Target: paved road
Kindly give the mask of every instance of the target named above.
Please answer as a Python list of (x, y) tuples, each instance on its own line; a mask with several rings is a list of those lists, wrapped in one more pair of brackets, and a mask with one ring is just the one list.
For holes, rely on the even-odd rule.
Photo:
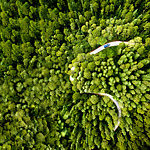
[[(105, 45), (107, 45), (108, 44), (109, 46), (107, 47), (117, 46), (121, 43), (129, 44), (127, 43), (129, 42), (117, 41), (113, 41), (115, 42), (106, 43)], [(104, 48), (105, 50), (104, 46), (104, 45), (102, 46), (99, 47), (93, 51), (90, 52), (90, 54), (95, 54), (103, 50)]]
[[(102, 96), (106, 96), (110, 98), (115, 104), (118, 110), (118, 120), (117, 125), (115, 125), (114, 131), (117, 129), (120, 123), (121, 113), (121, 108), (119, 106), (118, 102), (114, 99), (112, 95), (105, 93), (88, 93), (91, 94)], [(104, 44), (106, 45), (101, 46), (98, 48), (90, 52), (90, 54), (95, 54), (103, 50), (108, 47), (117, 46), (121, 43), (129, 44), (133, 44), (135, 43), (131, 43), (122, 41), (113, 41), (115, 42), (111, 42)], [(70, 75), (70, 80), (72, 81), (75, 79), (71, 76)], [(72, 67), (71, 70), (74, 70), (75, 68), (76, 67)]]
[[(91, 54), (95, 54), (107, 48), (106, 46), (106, 48), (103, 46), (108, 45), (110, 45), (107, 47), (117, 46), (121, 43), (129, 44), (133, 44), (135, 43), (131, 43), (123, 41), (113, 41), (115, 42), (110, 42), (105, 44), (102, 46), (101, 46), (94, 50), (89, 53)], [(75, 79), (71, 76), (70, 75), (70, 80), (72, 81)], [(72, 67), (71, 70), (74, 70), (75, 68), (76, 67)]]

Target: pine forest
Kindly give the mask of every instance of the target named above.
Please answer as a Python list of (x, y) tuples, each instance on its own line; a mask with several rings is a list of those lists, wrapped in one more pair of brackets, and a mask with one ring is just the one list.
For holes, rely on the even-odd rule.
[[(150, 0), (0, 0), (0, 150), (150, 150)], [(101, 46), (108, 47), (94, 55), (89, 53)], [(93, 93), (106, 93), (112, 96), (117, 102), (117, 104), (108, 97), (99, 95)], [(121, 114), (117, 129), (114, 130), (118, 120), (118, 110), (116, 104), (119, 108)], [(114, 41), (123, 41), (116, 46), (110, 46), (106, 43), (116, 42)], [(69, 80), (71, 76), (74, 80)]]

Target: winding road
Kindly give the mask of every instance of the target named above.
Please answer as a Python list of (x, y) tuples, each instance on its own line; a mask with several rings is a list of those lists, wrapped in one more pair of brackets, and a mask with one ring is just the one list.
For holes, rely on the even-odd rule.
[[(115, 126), (114, 131), (119, 127), (121, 115), (121, 108), (119, 106), (118, 102), (114, 99), (112, 95), (105, 93), (89, 93), (89, 92), (86, 94), (92, 94), (102, 96), (106, 96), (110, 98), (115, 104), (118, 110), (118, 120), (116, 125)], [(91, 54), (95, 54), (107, 48), (108, 47), (117, 46), (121, 43), (124, 43), (128, 45), (131, 44), (133, 45), (135, 43), (131, 43), (123, 41), (113, 41), (115, 42), (111, 42), (104, 44), (106, 45), (101, 46), (94, 50), (89, 53)], [(75, 79), (71, 76), (70, 75), (70, 80), (72, 81)], [(71, 70), (75, 70), (75, 67), (72, 67)]]
[[(107, 48), (108, 47), (117, 46), (121, 43), (129, 44), (133, 44), (135, 43), (131, 43), (123, 41), (113, 41), (115, 42), (111, 42), (104, 44), (106, 45), (101, 46), (94, 50), (89, 53), (92, 54), (96, 54), (101, 51)], [(75, 79), (71, 76), (70, 75), (70, 80), (72, 81)], [(72, 67), (71, 70), (74, 70), (75, 68), (76, 67)], [(106, 47), (105, 48), (105, 46), (106, 46)]]

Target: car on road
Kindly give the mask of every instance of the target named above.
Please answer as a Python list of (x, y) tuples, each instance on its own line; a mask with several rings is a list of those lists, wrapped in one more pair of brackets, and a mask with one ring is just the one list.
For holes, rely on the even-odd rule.
[(105, 44), (104, 47), (105, 48), (109, 47), (111, 45), (109, 44)]

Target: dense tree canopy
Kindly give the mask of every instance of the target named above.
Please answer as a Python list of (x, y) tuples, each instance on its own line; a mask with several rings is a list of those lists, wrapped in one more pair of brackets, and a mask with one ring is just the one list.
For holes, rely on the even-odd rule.
[[(150, 0), (50, 0), (1, 0), (0, 3), (0, 149), (6, 149), (11, 150), (20, 149), (34, 149), (48, 150), (55, 149), (59, 150), (106, 149), (135, 149), (149, 149), (150, 145), (150, 59), (150, 14)], [(99, 97), (95, 95), (85, 94), (87, 92), (106, 92), (113, 95), (119, 103), (122, 110), (121, 124), (115, 133), (113, 129), (117, 121), (117, 110), (114, 104), (106, 97)], [(95, 55), (90, 55), (89, 52), (106, 43), (114, 40), (125, 41), (129, 41), (129, 46), (122, 43), (118, 46), (109, 48)], [(70, 74), (75, 79), (72, 83), (69, 79)], [(70, 70), (72, 66), (76, 67), (74, 71)]]

